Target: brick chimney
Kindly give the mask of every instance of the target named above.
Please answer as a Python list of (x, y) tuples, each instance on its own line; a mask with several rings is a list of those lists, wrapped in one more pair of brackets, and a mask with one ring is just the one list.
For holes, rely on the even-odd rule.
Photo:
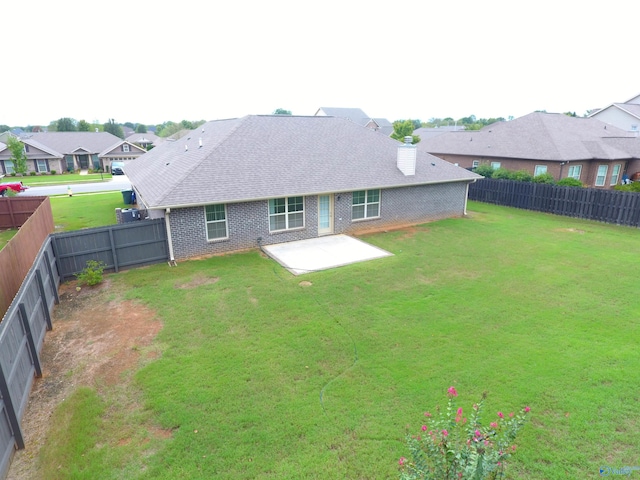
[(412, 144), (413, 136), (406, 136), (404, 139), (404, 144), (398, 146), (397, 159), (397, 168), (406, 176), (410, 176), (415, 175), (417, 152), (417, 147)]

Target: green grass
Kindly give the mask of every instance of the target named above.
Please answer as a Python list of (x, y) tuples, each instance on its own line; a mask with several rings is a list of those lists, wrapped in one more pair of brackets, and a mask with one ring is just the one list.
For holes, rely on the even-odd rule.
[[(458, 405), (468, 408), (487, 390), (486, 412), (511, 411), (530, 404), (532, 417), (517, 439), (518, 451), (506, 470), (511, 479), (597, 478), (599, 466), (640, 465), (640, 430), (638, 424), (640, 369), (640, 301), (637, 271), (639, 230), (471, 202), (469, 218), (438, 221), (415, 229), (368, 235), (363, 240), (395, 253), (391, 257), (296, 277), (256, 251), (181, 263), (173, 269), (163, 264), (110, 276), (114, 292), (127, 291), (126, 297), (152, 307), (165, 324), (155, 343), (163, 355), (139, 369), (136, 378), (144, 409), (119, 422), (144, 437), (154, 423), (174, 433), (168, 440), (120, 445), (107, 417), (84, 456), (60, 460), (63, 471), (99, 466), (102, 478), (172, 479), (179, 478), (258, 479), (373, 479), (397, 477), (397, 458), (408, 455), (404, 442), (406, 427), (418, 434), (424, 412), (446, 404), (446, 389), (453, 384), (459, 392)], [(58, 429), (58, 442), (74, 442)], [(106, 395), (107, 408), (117, 409), (119, 405)], [(65, 424), (56, 413), (52, 425)]]
[(77, 194), (71, 197), (65, 196), (50, 197), (56, 232), (111, 225), (116, 223), (115, 208), (129, 208), (130, 206), (123, 203), (122, 192), (105, 192), (107, 193), (83, 194)]
[[(85, 175), (75, 174), (68, 174), (64, 174), (32, 176), (28, 175), (21, 177), (11, 177), (18, 181), (22, 181), (26, 186), (41, 186), (62, 185), (84, 183), (92, 183), (111, 180), (112, 175), (107, 173), (99, 174), (89, 174)], [(10, 177), (5, 177), (5, 179)]]
[(0, 251), (13, 237), (18, 231), (17, 229), (10, 229), (6, 230), (0, 230)]

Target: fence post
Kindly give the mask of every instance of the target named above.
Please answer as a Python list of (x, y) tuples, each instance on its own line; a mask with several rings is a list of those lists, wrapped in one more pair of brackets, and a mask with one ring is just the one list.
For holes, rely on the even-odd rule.
[(25, 447), (24, 438), (21, 429), (19, 420), (11, 398), (6, 378), (1, 363), (0, 365), (0, 394), (2, 397), (7, 414), (10, 426), (14, 437), (15, 443), (18, 449), (24, 449)]
[(113, 228), (109, 228), (109, 235), (112, 252), (113, 259), (114, 263), (114, 267), (116, 274), (119, 270), (117, 255), (113, 233)]
[(36, 269), (36, 276), (38, 287), (44, 308), (44, 313), (48, 331), (52, 331), (52, 322), (51, 317), (49, 311), (48, 304), (41, 273), (39, 269)]
[[(55, 300), (55, 304), (59, 304), (59, 298), (58, 289), (54, 278), (53, 271), (48, 253), (45, 248), (43, 253), (49, 277), (51, 282), (51, 286), (53, 291)], [(53, 241), (52, 244), (53, 247)]]
[(31, 330), (24, 303), (20, 303), (18, 306), (24, 330), (26, 334), (27, 343), (32, 359), (36, 375), (38, 378), (42, 376), (42, 372), (37, 350), (35, 344)]

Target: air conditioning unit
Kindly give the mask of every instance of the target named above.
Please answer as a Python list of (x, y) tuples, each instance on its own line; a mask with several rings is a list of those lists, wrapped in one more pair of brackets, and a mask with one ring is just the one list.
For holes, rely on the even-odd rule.
[(122, 209), (121, 211), (123, 222), (126, 223), (140, 220), (140, 214), (138, 209)]

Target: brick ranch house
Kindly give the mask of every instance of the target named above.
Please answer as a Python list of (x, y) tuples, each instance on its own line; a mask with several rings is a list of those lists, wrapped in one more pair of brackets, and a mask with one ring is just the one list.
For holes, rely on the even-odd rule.
[(557, 180), (567, 177), (578, 179), (586, 186), (597, 188), (609, 189), (622, 182), (623, 175), (640, 178), (640, 139), (633, 133), (622, 130), (592, 118), (578, 118), (565, 115), (535, 112), (511, 121), (491, 124), (478, 131), (467, 131), (451, 132), (424, 139), (417, 145), (419, 150), (435, 155), (447, 161), (469, 169), (485, 164), (497, 168), (501, 167), (513, 171), (524, 170), (534, 175), (549, 173)]
[(209, 122), (177, 141), (162, 143), (126, 168), (141, 210), (146, 210), (149, 218), (165, 217), (172, 260), (239, 250), (339, 233), (353, 233), (408, 225), (465, 214), (468, 184), (481, 177), (435, 157), (340, 117), (308, 116), (254, 116)]
[[(108, 132), (40, 132), (38, 133), (24, 133), (17, 137), (23, 144), (27, 159), (27, 172), (47, 173), (94, 169), (108, 171), (113, 161), (133, 160), (147, 152), (144, 148), (122, 139)], [(0, 135), (0, 147), (0, 174), (13, 174), (14, 166), (11, 157), (11, 152), (5, 144), (7, 140), (4, 136), (13, 134), (7, 133)]]

